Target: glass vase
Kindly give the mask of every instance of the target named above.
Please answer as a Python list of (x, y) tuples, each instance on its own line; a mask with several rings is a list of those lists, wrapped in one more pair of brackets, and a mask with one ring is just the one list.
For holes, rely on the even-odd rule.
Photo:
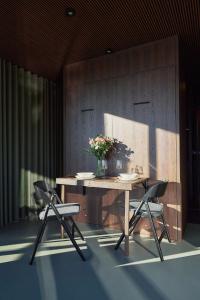
[(102, 159), (97, 159), (97, 164), (96, 173), (96, 177), (101, 178), (105, 177), (106, 173), (107, 166), (107, 162), (104, 158)]

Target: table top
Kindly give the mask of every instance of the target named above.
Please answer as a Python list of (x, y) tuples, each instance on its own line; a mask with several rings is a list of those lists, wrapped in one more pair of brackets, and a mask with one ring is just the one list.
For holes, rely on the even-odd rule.
[(90, 179), (86, 179), (80, 180), (73, 176), (68, 176), (60, 178), (56, 178), (56, 184), (66, 185), (79, 186), (89, 187), (100, 188), (114, 189), (121, 190), (133, 190), (137, 184), (144, 183), (148, 178), (143, 177), (135, 179), (136, 180), (123, 181), (119, 179), (116, 177), (96, 178)]

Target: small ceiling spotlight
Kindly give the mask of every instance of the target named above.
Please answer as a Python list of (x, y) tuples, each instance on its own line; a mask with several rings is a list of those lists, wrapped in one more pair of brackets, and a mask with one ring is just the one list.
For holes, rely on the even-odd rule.
[(76, 15), (76, 12), (74, 8), (70, 7), (68, 7), (67, 9), (66, 7), (65, 14), (67, 16), (72, 17)]
[(106, 48), (104, 52), (106, 53), (104, 54), (109, 54), (113, 53), (113, 50), (109, 48), (107, 50)]

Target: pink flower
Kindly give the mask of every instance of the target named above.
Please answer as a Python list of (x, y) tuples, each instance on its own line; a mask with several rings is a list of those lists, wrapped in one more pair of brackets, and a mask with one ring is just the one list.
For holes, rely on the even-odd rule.
[(95, 140), (95, 142), (105, 142), (104, 138), (100, 137), (96, 137)]
[(94, 139), (93, 138), (89, 138), (89, 143), (90, 145), (94, 144)]

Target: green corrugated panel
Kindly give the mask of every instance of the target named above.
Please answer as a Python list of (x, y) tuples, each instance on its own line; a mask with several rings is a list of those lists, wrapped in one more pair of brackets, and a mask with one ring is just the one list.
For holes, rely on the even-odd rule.
[(28, 207), (31, 207), (31, 198), (32, 200), (31, 193), (31, 189), (32, 191), (31, 184), (31, 173), (32, 167), (31, 163), (32, 153), (32, 141), (31, 122), (31, 107), (32, 103), (31, 98), (32, 93), (31, 84), (31, 73), (29, 72), (28, 71), (25, 78), (26, 78), (25, 84), (26, 83), (25, 87), (26, 97), (25, 95), (26, 117), (27, 115), (26, 124), (27, 131), (26, 134), (26, 154), (25, 152), (26, 158), (26, 171), (27, 189), (27, 201)]
[(2, 68), (2, 98), (3, 102), (2, 113), (2, 118), (3, 136), (2, 140), (3, 150), (3, 161), (2, 165), (3, 169), (3, 184), (2, 188), (3, 192), (3, 220), (4, 224), (7, 224), (9, 215), (8, 208), (8, 192), (7, 192), (9, 187), (7, 178), (8, 176), (8, 171), (7, 167), (8, 163), (7, 148), (8, 144), (7, 135), (8, 128), (7, 123), (7, 89), (6, 84), (7, 80), (6, 75), (6, 63), (7, 62), (3, 61)]
[(13, 212), (13, 218), (15, 221), (19, 219), (19, 199), (20, 177), (20, 167), (19, 140), (19, 125), (21, 115), (20, 114), (21, 112), (19, 108), (19, 87), (18, 83), (19, 79), (19, 73), (18, 68), (17, 66), (13, 66), (13, 77), (12, 75), (13, 81), (13, 103), (12, 107), (13, 111), (13, 124), (12, 128), (13, 132), (12, 142), (14, 146), (13, 147), (13, 158), (12, 163), (13, 173), (12, 171), (13, 177), (13, 196), (12, 200)]
[(54, 103), (56, 102), (56, 85), (48, 80), (41, 78), (26, 71), (3, 60), (0, 60), (0, 134), (1, 141), (0, 150), (0, 160), (1, 164), (0, 173), (0, 226), (4, 225), (11, 221), (15, 221), (20, 217), (25, 217), (29, 211), (35, 207), (32, 197), (33, 189), (33, 181), (40, 179), (45, 179), (54, 184), (57, 173), (56, 169), (60, 162), (61, 157), (56, 154), (60, 152), (61, 141), (58, 144), (58, 138), (56, 133), (63, 130), (57, 127), (60, 122), (62, 107), (55, 109)]
[(44, 173), (44, 129), (43, 114), (44, 108), (43, 99), (43, 91), (44, 89), (43, 84), (43, 80), (40, 76), (40, 78), (38, 78), (38, 103), (39, 107), (38, 112), (38, 165), (39, 179), (43, 179), (42, 173), (43, 175)]
[(7, 71), (6, 81), (7, 95), (7, 100), (6, 98), (7, 106), (7, 113), (6, 111), (7, 119), (6, 127), (7, 135), (7, 149), (6, 147), (7, 157), (8, 174), (7, 181), (9, 186), (12, 187), (7, 189), (8, 201), (7, 200), (8, 214), (8, 222), (11, 222), (13, 218), (12, 203), (13, 196), (13, 186), (15, 185), (12, 167), (13, 161), (13, 155), (15, 155), (15, 146), (13, 142), (13, 137), (15, 133), (13, 133), (13, 84), (12, 71), (12, 67), (11, 63), (7, 63), (6, 71)]
[(25, 73), (24, 71), (21, 67), (19, 70), (19, 79), (18, 84), (19, 98), (18, 96), (19, 104), (19, 134), (20, 153), (19, 162), (20, 168), (19, 172), (20, 188), (19, 199), (20, 217), (24, 218), (25, 214), (26, 198), (27, 191), (27, 187), (25, 179), (25, 167), (26, 163), (25, 158), (25, 134), (26, 130), (25, 115), (26, 111), (25, 107)]
[(0, 58), (0, 226), (4, 225), (3, 224), (3, 189), (2, 191), (3, 183), (3, 125), (3, 108), (3, 99), (2, 82), (2, 61)]

